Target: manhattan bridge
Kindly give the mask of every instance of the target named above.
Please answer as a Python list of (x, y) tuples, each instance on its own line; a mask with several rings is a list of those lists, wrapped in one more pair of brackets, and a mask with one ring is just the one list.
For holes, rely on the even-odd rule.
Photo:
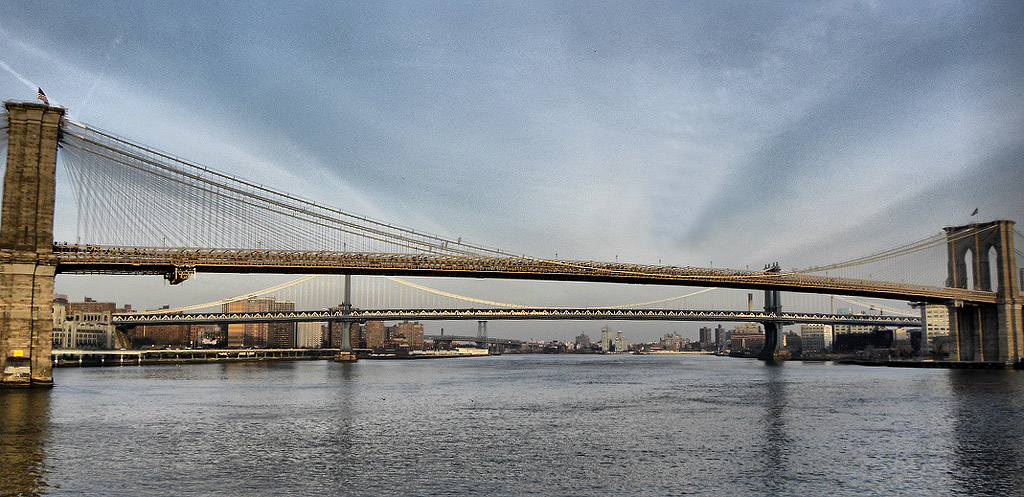
[[(937, 304), (948, 307), (956, 361), (1017, 362), (1024, 354), (1018, 257), (1024, 239), (1011, 220), (947, 227), (934, 235), (858, 258), (796, 270), (783, 270), (778, 265), (752, 270), (540, 258), (386, 223), (227, 174), (65, 118), (64, 109), (33, 103), (7, 102), (0, 123), (0, 150), (6, 158), (0, 242), (0, 306), (0, 384), (46, 386), (52, 384), (50, 357), (54, 276), (58, 274), (159, 275), (176, 285), (199, 273), (304, 275), (276, 289), (308, 294), (302, 310), (280, 315), (227, 316), (189, 311), (218, 306), (234, 297), (166, 312), (120, 316), (124, 323), (214, 323), (267, 320), (314, 321), (384, 319), (593, 319), (758, 321), (766, 326), (766, 350), (777, 350), (783, 323), (860, 323), (922, 326), (920, 315), (889, 303)], [(469, 297), (409, 282), (404, 277), (463, 278), (623, 284), (704, 289), (638, 303), (569, 308), (536, 303), (508, 303)], [(369, 294), (387, 286), (417, 290), (420, 301), (377, 303)], [(890, 311), (882, 315), (836, 315), (825, 303), (836, 301)], [(54, 219), (75, 218), (75, 240), (53, 240)], [(70, 190), (75, 212), (54, 211), (57, 188)], [(364, 296), (354, 306), (348, 282), (353, 275), (363, 279)], [(764, 291), (764, 309), (750, 309), (748, 291)], [(869, 303), (862, 299), (884, 299), (886, 303)], [(340, 300), (337, 311), (323, 311)]]

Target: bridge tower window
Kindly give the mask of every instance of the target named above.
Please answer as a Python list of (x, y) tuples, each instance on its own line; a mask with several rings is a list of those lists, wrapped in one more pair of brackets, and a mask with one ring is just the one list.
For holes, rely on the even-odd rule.
[(1000, 283), (999, 280), (999, 269), (1002, 261), (998, 261), (999, 252), (993, 244), (988, 251), (989, 288), (986, 289), (994, 292), (998, 292)]
[(974, 264), (973, 250), (969, 248), (965, 250), (964, 258), (965, 266), (965, 280), (966, 284), (965, 288), (971, 290), (975, 289)]

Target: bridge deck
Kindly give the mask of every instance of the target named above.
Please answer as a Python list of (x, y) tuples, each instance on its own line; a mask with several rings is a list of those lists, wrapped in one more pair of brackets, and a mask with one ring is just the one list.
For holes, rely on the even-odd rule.
[(54, 253), (58, 260), (57, 273), (172, 274), (172, 280), (186, 277), (193, 272), (226, 273), (347, 274), (545, 280), (742, 288), (861, 296), (910, 301), (984, 303), (996, 303), (996, 294), (992, 292), (890, 282), (830, 277), (793, 273), (599, 262), (551, 260), (522, 257), (497, 257), (420, 254), (393, 254), (311, 251), (129, 247), (55, 244)]
[(328, 310), (230, 313), (137, 313), (115, 314), (112, 322), (117, 326), (134, 326), (152, 324), (168, 325), (175, 324), (218, 324), (272, 322), (311, 322), (349, 320), (363, 321), (372, 320), (391, 321), (402, 320), (631, 320), (753, 322), (770, 322), (812, 324), (844, 324), (898, 326), (921, 326), (920, 318), (886, 315), (835, 314), (749, 311), (595, 308), (522, 308), (518, 309), (354, 309), (350, 311)]

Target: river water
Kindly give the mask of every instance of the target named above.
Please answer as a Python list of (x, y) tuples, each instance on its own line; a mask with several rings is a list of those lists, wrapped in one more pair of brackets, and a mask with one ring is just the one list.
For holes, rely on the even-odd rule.
[(363, 361), (353, 364), (313, 361), (69, 369), (54, 370), (54, 389), (0, 391), (0, 495), (619, 495), (1024, 495), (1024, 376), (1021, 372), (877, 368), (794, 362), (772, 367), (753, 360), (683, 355), (509, 355), (498, 357), (404, 361)]

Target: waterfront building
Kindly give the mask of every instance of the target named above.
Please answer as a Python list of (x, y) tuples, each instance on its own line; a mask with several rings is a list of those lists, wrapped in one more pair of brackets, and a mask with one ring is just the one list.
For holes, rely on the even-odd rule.
[(825, 353), (831, 351), (832, 341), (832, 326), (821, 324), (802, 324), (800, 331), (801, 341), (804, 352), (821, 353)]
[(130, 347), (126, 336), (114, 327), (111, 314), (135, 312), (130, 304), (125, 304), (124, 308), (118, 308), (114, 302), (100, 302), (85, 296), (82, 302), (69, 302), (65, 294), (54, 294), (53, 305), (52, 348), (116, 349)]
[(190, 345), (191, 327), (188, 325), (142, 325), (128, 330), (134, 346), (138, 347), (147, 346), (173, 346), (177, 347)]
[(386, 333), (386, 327), (382, 321), (371, 320), (366, 322), (365, 326), (366, 344), (366, 348), (378, 348), (383, 347), (387, 338)]
[[(328, 325), (330, 337), (324, 339), (325, 346), (333, 348), (340, 348), (342, 344), (345, 327), (344, 323), (339, 321), (332, 321)], [(365, 327), (356, 322), (351, 322), (348, 328), (349, 338), (351, 347), (356, 348), (361, 348), (366, 347)], [(345, 311), (344, 305), (339, 305), (328, 309), (332, 311)]]
[(727, 332), (725, 328), (720, 324), (714, 329), (715, 339), (715, 349), (721, 351), (725, 349), (725, 345), (728, 339)]
[(672, 333), (663, 335), (662, 339), (659, 341), (658, 346), (661, 350), (674, 351), (679, 351), (684, 349), (689, 342), (690, 341), (680, 336), (676, 331)]
[[(354, 348), (359, 348), (364, 347), (365, 341), (365, 327), (356, 322), (348, 322), (347, 332), (349, 333), (350, 346)], [(346, 331), (346, 323), (339, 321), (333, 321), (329, 323), (330, 335), (330, 341), (328, 346), (332, 348), (340, 348), (343, 341), (343, 335)], [(332, 310), (341, 309), (340, 308), (332, 308)]]
[[(296, 323), (269, 323), (267, 330), (267, 339), (266, 346), (270, 348), (294, 348), (296, 341)], [(291, 312), (295, 311), (295, 303), (290, 301), (275, 301), (270, 303), (269, 308), (270, 312)]]
[(591, 347), (591, 341), (588, 335), (584, 332), (583, 332), (575, 338), (575, 344), (577, 349), (584, 350), (589, 350)]
[(713, 347), (715, 343), (715, 338), (714, 331), (709, 327), (701, 327), (699, 330), (699, 337), (698, 341), (701, 349), (709, 349)]
[(925, 334), (930, 343), (939, 337), (948, 337), (950, 333), (950, 326), (949, 311), (947, 306), (938, 304), (926, 304), (922, 312)]
[(52, 348), (79, 349), (110, 349), (115, 347), (115, 331), (110, 311), (98, 312), (77, 312), (69, 314), (65, 305), (53, 305)]
[(729, 349), (736, 352), (755, 353), (759, 353), (764, 346), (765, 340), (765, 335), (758, 323), (739, 323), (729, 335)]
[(424, 349), (424, 328), (422, 324), (418, 323), (403, 322), (396, 325), (393, 328), (392, 338), (404, 338), (409, 348), (414, 349)]
[(745, 334), (763, 334), (760, 324), (756, 323), (748, 322), (750, 323), (740, 323), (736, 325), (734, 329), (734, 333)]
[(835, 334), (834, 348), (837, 353), (853, 353), (871, 348), (876, 350), (879, 349), (888, 349), (892, 347), (894, 335), (893, 331), (882, 327), (875, 327), (867, 333), (860, 332)]
[(546, 342), (541, 340), (529, 340), (522, 343), (520, 350), (525, 353), (542, 353), (546, 346)]
[(365, 325), (357, 322), (352, 322), (349, 329), (350, 337), (350, 345), (354, 348), (365, 348), (366, 346)]
[(800, 335), (793, 331), (789, 331), (784, 334), (782, 338), (783, 343), (782, 344), (785, 349), (791, 354), (798, 354), (803, 351), (802, 338)]
[(615, 352), (627, 352), (629, 349), (629, 344), (621, 331), (617, 331), (613, 346)]
[(753, 334), (732, 332), (730, 339), (730, 351), (757, 353), (764, 347), (765, 337), (763, 333)]
[(542, 352), (546, 354), (559, 354), (567, 352), (569, 350), (570, 344), (561, 342), (557, 340), (555, 340), (543, 346)]
[(320, 348), (322, 345), (324, 323), (318, 322), (303, 322), (296, 325), (296, 342), (295, 346), (298, 348)]
[[(82, 302), (68, 302), (67, 315), (74, 315), (82, 313), (115, 313), (117, 309), (116, 303), (110, 302), (98, 302), (92, 298), (85, 296)], [(128, 307), (130, 310), (130, 305)]]
[[(227, 325), (227, 347), (263, 347), (272, 346), (276, 347), (294, 345), (295, 323), (237, 323)], [(283, 301), (278, 301), (273, 297), (259, 298), (255, 297), (228, 303), (222, 305), (222, 313), (277, 312), (294, 311), (295, 302)]]
[[(228, 347), (233, 348), (263, 346), (266, 342), (268, 325), (264, 323), (234, 323), (227, 326)], [(272, 298), (251, 298), (227, 303), (222, 305), (222, 312), (227, 313), (263, 312), (269, 311), (269, 306)]]
[[(161, 324), (157, 325), (142, 325), (128, 328), (126, 332), (127, 338), (131, 343), (131, 347), (136, 348), (158, 346), (173, 346), (178, 347), (190, 344), (191, 334), (191, 327), (187, 325), (172, 325)], [(95, 304), (84, 308), (102, 308), (94, 302), (86, 304)], [(169, 310), (169, 305), (164, 305), (157, 310)], [(130, 310), (130, 305), (126, 305), (126, 309)]]
[(222, 348), (227, 344), (226, 327), (218, 324), (198, 324), (190, 326), (190, 338), (191, 346), (197, 348)]
[(602, 328), (601, 333), (600, 346), (602, 351), (606, 351), (607, 352), (611, 351), (612, 341), (610, 326), (606, 325)]

